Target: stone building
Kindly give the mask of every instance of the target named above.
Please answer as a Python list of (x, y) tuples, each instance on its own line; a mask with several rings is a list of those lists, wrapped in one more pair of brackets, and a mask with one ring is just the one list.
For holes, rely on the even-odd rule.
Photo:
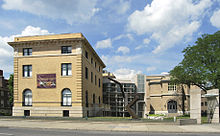
[(102, 70), (105, 66), (105, 65), (85, 37), (80, 33), (75, 33), (71, 34), (63, 34), (51, 35), (37, 36), (15, 37), (14, 42), (7, 43), (14, 48), (14, 99), (13, 116), (66, 116), (75, 117), (98, 116), (102, 114), (103, 107), (102, 106)]
[(156, 75), (154, 76), (146, 76), (146, 88), (145, 99), (146, 105), (145, 114), (158, 114), (179, 115), (185, 113), (189, 113), (190, 109), (190, 105), (189, 92), (192, 89), (199, 88), (195, 86), (191, 86), (189, 87), (186, 85), (178, 85), (170, 83), (170, 76), (168, 75)]
[(0, 115), (10, 115), (11, 113), (11, 108), (9, 100), (9, 93), (8, 84), (8, 80), (4, 79), (3, 72), (3, 70), (0, 70)]

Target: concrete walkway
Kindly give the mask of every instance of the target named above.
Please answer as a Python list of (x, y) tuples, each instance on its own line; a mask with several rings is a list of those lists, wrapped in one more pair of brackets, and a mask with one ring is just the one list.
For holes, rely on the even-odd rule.
[(113, 122), (99, 121), (101, 122), (95, 121), (84, 121), (64, 120), (36, 120), (16, 119), (0, 119), (0, 127), (17, 127), (30, 128), (57, 129), (63, 129), (84, 130), (92, 130), (97, 131), (95, 130), (110, 131), (129, 131), (150, 132), (166, 132), (187, 133), (196, 133), (200, 132), (211, 133), (209, 132), (216, 133), (220, 133), (220, 124), (210, 124), (196, 125), (192, 125), (180, 126), (172, 123), (164, 124), (166, 123), (162, 123), (134, 122)]

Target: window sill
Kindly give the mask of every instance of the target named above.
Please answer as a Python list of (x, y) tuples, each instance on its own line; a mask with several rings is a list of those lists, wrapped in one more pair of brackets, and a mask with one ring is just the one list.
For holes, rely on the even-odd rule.
[(60, 76), (63, 78), (69, 78), (73, 76), (71, 75), (64, 75), (66, 76), (62, 75)]
[(68, 53), (62, 53), (60, 54), (64, 55), (72, 54), (72, 52)]
[(23, 77), (23, 79), (32, 79), (34, 77)]
[(63, 107), (72, 107), (72, 105), (60, 105)]
[(21, 105), (24, 107), (32, 107), (32, 105)]

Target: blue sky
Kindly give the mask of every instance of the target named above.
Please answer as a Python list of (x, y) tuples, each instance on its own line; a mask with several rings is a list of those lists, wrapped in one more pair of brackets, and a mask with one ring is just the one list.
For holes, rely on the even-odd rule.
[(7, 45), (7, 41), (12, 41), (15, 36), (37, 35), (50, 34), (71, 33), (82, 32), (102, 59), (106, 65), (107, 70), (114, 73), (119, 78), (131, 78), (138, 73), (142, 73), (147, 75), (160, 74), (164, 72), (168, 72), (181, 61), (183, 57), (182, 50), (189, 45), (193, 45), (197, 38), (206, 33), (212, 34), (219, 30), (220, 26), (220, 0), (132, 0), (56, 0), (0, 0), (0, 69), (4, 69), (4, 75), (7, 79), (10, 73), (13, 73), (13, 49)]

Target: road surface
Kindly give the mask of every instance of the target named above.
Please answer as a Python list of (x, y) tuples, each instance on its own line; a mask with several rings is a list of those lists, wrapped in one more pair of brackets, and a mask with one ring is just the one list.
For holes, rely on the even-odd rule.
[(219, 136), (220, 134), (218, 133), (213, 133), (209, 134), (205, 133), (161, 133), (143, 132), (126, 132), (100, 131), (89, 131), (75, 130), (71, 130), (53, 129), (41, 129), (23, 128), (18, 128), (4, 127), (0, 127), (0, 136), (208, 136), (206, 135), (213, 136)]

